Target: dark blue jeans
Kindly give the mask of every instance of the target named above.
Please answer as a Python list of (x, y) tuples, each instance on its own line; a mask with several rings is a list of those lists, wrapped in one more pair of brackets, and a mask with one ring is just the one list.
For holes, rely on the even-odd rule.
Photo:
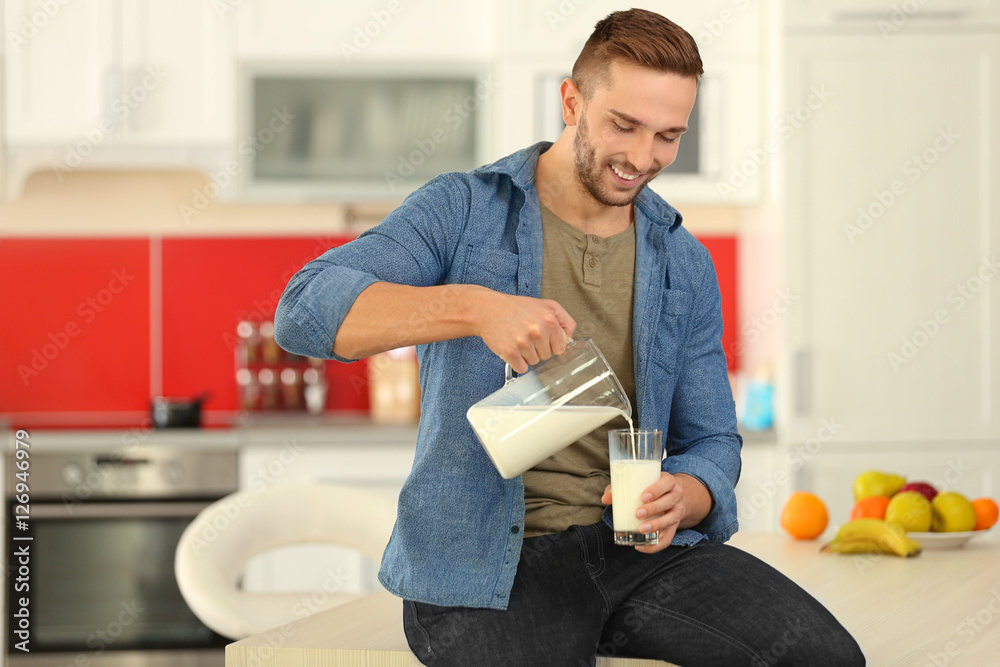
[(865, 659), (855, 641), (824, 606), (777, 570), (735, 547), (704, 542), (690, 547), (670, 547), (656, 554), (642, 554), (629, 547), (614, 546), (612, 531), (604, 523), (572, 527), (568, 532), (525, 539), (507, 611), (441, 606), (404, 601), (404, 629), (411, 649), (425, 666), (581, 667), (594, 666), (597, 655), (642, 657), (665, 660), (687, 667), (718, 665), (722, 667), (781, 665), (816, 667), (865, 665)]

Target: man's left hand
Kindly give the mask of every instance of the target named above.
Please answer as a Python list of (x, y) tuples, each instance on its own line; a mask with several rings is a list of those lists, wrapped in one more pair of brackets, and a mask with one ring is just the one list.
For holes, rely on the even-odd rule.
[[(707, 516), (712, 504), (711, 497), (704, 485), (694, 477), (681, 473), (674, 475), (662, 471), (660, 479), (644, 491), (642, 497), (643, 503), (637, 511), (636, 516), (641, 519), (645, 519), (638, 529), (643, 533), (659, 532), (658, 544), (650, 546), (640, 546), (635, 549), (644, 553), (655, 553), (664, 549), (670, 545), (677, 530), (696, 525)], [(612, 502), (611, 485), (607, 485), (601, 501), (606, 505)]]

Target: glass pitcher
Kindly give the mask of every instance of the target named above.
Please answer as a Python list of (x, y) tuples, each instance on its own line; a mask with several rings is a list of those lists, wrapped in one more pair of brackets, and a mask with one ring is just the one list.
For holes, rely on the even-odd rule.
[(631, 406), (624, 390), (604, 356), (590, 338), (571, 342), (566, 351), (539, 364), (520, 376), (514, 377), (508, 364), (506, 368), (506, 384), (468, 409), (467, 417), (481, 443), (501, 476), (507, 479), (513, 478), (617, 416), (622, 415), (631, 420)]

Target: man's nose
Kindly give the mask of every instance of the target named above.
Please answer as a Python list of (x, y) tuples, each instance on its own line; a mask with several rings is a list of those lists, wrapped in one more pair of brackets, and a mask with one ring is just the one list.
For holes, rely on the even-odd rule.
[(654, 162), (654, 157), (655, 135), (650, 134), (637, 137), (627, 153), (626, 157), (630, 164), (640, 172), (644, 173), (650, 170)]

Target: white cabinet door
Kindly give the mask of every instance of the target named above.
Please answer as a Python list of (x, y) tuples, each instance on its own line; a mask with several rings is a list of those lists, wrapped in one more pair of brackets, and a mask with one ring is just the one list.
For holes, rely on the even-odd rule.
[(996, 0), (907, 0), (793, 0), (786, 3), (787, 20), (790, 24), (805, 27), (846, 27), (855, 31), (880, 35), (885, 38), (908, 31), (918, 31), (931, 26), (938, 28), (942, 27), (959, 28), (987, 24), (1000, 24), (1000, 1)]
[(463, 59), (467, 62), (485, 62), (491, 54), (490, 2), (455, 2), (451, 0), (424, 0), (416, 4), (402, 0), (360, 0), (353, 2), (316, 2), (312, 0), (252, 0), (236, 4), (226, 17), (239, 21), (239, 58), (246, 60), (301, 61), (335, 64), (362, 62), (439, 62), (443, 59)]
[(132, 0), (122, 4), (122, 55), (121, 60), (122, 98), (131, 110), (124, 122), (125, 137), (130, 145), (185, 147), (229, 144), (235, 135), (235, 94), (236, 80), (234, 52), (235, 24), (219, 16), (214, 3), (197, 0)]
[(83, 158), (105, 147), (137, 146), (180, 148), (231, 143), (235, 126), (235, 72), (231, 41), (236, 26), (218, 18), (212, 4), (194, 0), (132, 0), (121, 4), (107, 0), (83, 0), (69, 3), (14, 0), (6, 4), (7, 41), (6, 132), (9, 147), (55, 147)]
[(737, 513), (740, 532), (773, 532), (778, 530), (780, 510), (790, 492), (797, 489), (791, 488), (791, 480), (785, 460), (780, 455), (777, 443), (766, 437), (744, 434), (744, 442), (741, 452), (742, 465), (740, 478), (735, 490), (737, 501)]
[(36, 0), (9, 0), (4, 4), (6, 71), (5, 109), (6, 141), (7, 145), (71, 145), (83, 140), (97, 145), (109, 137), (115, 120), (111, 112), (113, 96), (120, 83), (116, 62), (113, 13), (111, 0), (84, 0), (69, 3), (43, 2)]
[(824, 418), (840, 424), (836, 440), (876, 442), (996, 438), (1000, 430), (998, 274), (996, 238), (1000, 238), (997, 121), (1000, 104), (1000, 45), (994, 36), (897, 36), (887, 41), (877, 37), (811, 35), (791, 38), (788, 43), (788, 97), (802, 100), (812, 91), (821, 91), (823, 101), (799, 120), (788, 142), (786, 221), (790, 290), (797, 300), (788, 310), (788, 374), (782, 415), (792, 441), (805, 442), (821, 429)]

